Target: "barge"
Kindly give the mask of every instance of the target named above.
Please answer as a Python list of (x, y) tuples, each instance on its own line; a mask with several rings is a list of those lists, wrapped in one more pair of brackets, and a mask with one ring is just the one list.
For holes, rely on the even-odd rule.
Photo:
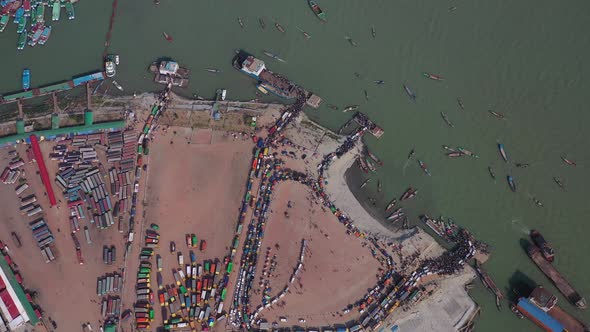
[(241, 71), (259, 82), (258, 87), (260, 90), (267, 91), (279, 97), (290, 100), (294, 100), (300, 97), (304, 97), (307, 105), (317, 109), (321, 103), (322, 99), (318, 96), (308, 91), (286, 78), (267, 69), (265, 62), (244, 51), (240, 50), (234, 58), (232, 63), (234, 68)]
[(558, 306), (557, 305), (557, 297), (539, 285), (531, 293), (528, 298), (520, 297), (513, 310), (517, 314), (521, 314), (529, 319), (538, 326), (547, 331), (588, 332), (588, 327)]
[(582, 297), (556, 268), (548, 261), (544, 257), (541, 251), (537, 245), (529, 243), (527, 250), (528, 255), (539, 268), (554, 284), (565, 297), (573, 304), (582, 309), (586, 309), (587, 305), (586, 299)]

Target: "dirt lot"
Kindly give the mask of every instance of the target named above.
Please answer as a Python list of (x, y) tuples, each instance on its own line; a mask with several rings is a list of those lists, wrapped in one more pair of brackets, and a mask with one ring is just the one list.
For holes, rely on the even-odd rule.
[[(322, 211), (321, 207), (309, 200), (310, 193), (306, 187), (297, 183), (288, 182), (279, 184), (276, 190), (271, 208), (272, 212), (267, 225), (258, 266), (255, 285), (258, 286), (265, 260), (266, 250), (270, 246), (270, 258), (275, 254), (277, 263), (275, 271), (269, 279), (272, 290), (270, 294), (273, 298), (284, 289), (297, 265), (303, 238), (308, 242), (302, 270), (290, 287), (289, 293), (273, 306), (262, 311), (260, 316), (270, 322), (279, 322), (279, 317), (285, 316), (287, 320), (283, 326), (318, 326), (343, 323), (358, 317), (353, 309), (349, 314), (341, 315), (342, 309), (359, 299), (365, 294), (367, 289), (373, 287), (377, 280), (376, 276), (379, 265), (367, 248), (363, 246), (362, 240), (347, 234), (344, 228), (331, 213)], [(251, 298), (255, 307), (262, 302), (261, 288), (256, 288)], [(300, 318), (306, 319), (306, 323), (298, 323)], [(293, 208), (287, 208), (290, 200)], [(285, 211), (289, 216), (285, 217)]]
[[(234, 141), (233, 137), (207, 130), (170, 127), (166, 133), (158, 131), (155, 142), (151, 145), (148, 163), (147, 195), (145, 225), (156, 223), (160, 226), (160, 247), (156, 249), (156, 254), (162, 255), (163, 263), (162, 277), (165, 285), (173, 284), (174, 280), (171, 270), (179, 268), (176, 254), (170, 254), (169, 247), (170, 240), (176, 242), (176, 250), (183, 253), (185, 262), (189, 262), (189, 250), (193, 250), (197, 256), (197, 261), (202, 264), (204, 260), (217, 258), (222, 261), (229, 251), (229, 247), (234, 236), (240, 202), (245, 188), (253, 145), (252, 140), (239, 138)], [(207, 247), (204, 252), (188, 248), (185, 242), (186, 233), (195, 233), (199, 240), (203, 239), (207, 241)], [(135, 270), (138, 264), (137, 255), (132, 255), (129, 266), (131, 272), (129, 282), (126, 287), (132, 288), (135, 281)], [(157, 310), (154, 326), (161, 326), (162, 314)], [(157, 283), (153, 282), (153, 290), (157, 292)], [(138, 237), (138, 242), (142, 241), (143, 237)]]
[[(96, 330), (101, 323), (100, 310), (100, 299), (96, 294), (96, 283), (99, 276), (116, 271), (122, 267), (123, 238), (115, 227), (100, 231), (86, 220), (81, 220), (80, 227), (89, 226), (93, 244), (87, 244), (82, 231), (77, 233), (81, 246), (85, 265), (78, 264), (73, 241), (70, 235), (69, 212), (66, 208), (50, 208), (41, 180), (37, 173), (37, 163), (27, 163), (24, 168), (30, 187), (21, 196), (35, 193), (44, 211), (44, 217), (55, 238), (54, 254), (58, 259), (46, 264), (27, 224), (37, 218), (24, 216), (19, 213), (20, 201), (15, 194), (13, 185), (0, 184), (0, 199), (3, 203), (3, 221), (0, 226), (1, 239), (9, 245), (12, 257), (18, 266), (26, 288), (39, 292), (36, 301), (45, 312), (44, 318), (51, 317), (57, 324), (57, 331), (79, 331), (83, 323), (90, 322)], [(102, 248), (104, 244), (117, 246), (117, 265), (106, 266), (102, 261)], [(46, 159), (46, 163), (51, 178), (55, 176), (57, 163)], [(8, 162), (7, 154), (10, 149), (1, 149), (0, 154), (1, 167), (4, 167)], [(14, 231), (19, 235), (23, 246), (18, 249), (9, 235)], [(53, 145), (44, 141), (41, 145), (43, 153), (47, 157)], [(22, 158), (27, 161), (24, 144), (17, 147)], [(57, 198), (63, 201), (63, 196), (54, 184)]]

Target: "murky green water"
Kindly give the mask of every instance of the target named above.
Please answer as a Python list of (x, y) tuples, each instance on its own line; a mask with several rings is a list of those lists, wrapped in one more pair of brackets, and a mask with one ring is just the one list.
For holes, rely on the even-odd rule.
[[(494, 256), (486, 266), (499, 285), (511, 293), (510, 281), (517, 271), (558, 293), (527, 257), (519, 242), (530, 228), (538, 228), (557, 249), (556, 265), (583, 295), (590, 296), (587, 235), (590, 231), (588, 197), (590, 158), (586, 149), (589, 140), (584, 126), (590, 121), (586, 99), (590, 90), (588, 58), (590, 54), (590, 3), (577, 0), (565, 4), (547, 0), (499, 1), (321, 1), (330, 23), (320, 24), (303, 1), (216, 1), (162, 0), (158, 8), (147, 1), (120, 1), (110, 51), (121, 55), (117, 81), (129, 92), (157, 89), (146, 69), (150, 62), (161, 56), (172, 57), (193, 70), (192, 81), (184, 93), (212, 97), (216, 88), (228, 88), (230, 98), (254, 99), (254, 81), (230, 67), (234, 49), (243, 48), (264, 58), (262, 49), (279, 54), (288, 64), (265, 59), (271, 69), (284, 74), (323, 97), (326, 102), (342, 106), (356, 104), (387, 131), (379, 141), (369, 137), (366, 142), (386, 163), (379, 173), (385, 192), (377, 195), (374, 181), (361, 196), (378, 197), (382, 205), (411, 185), (420, 188), (420, 197), (406, 205), (413, 216), (425, 213), (450, 216), (494, 247)], [(0, 36), (0, 59), (4, 65), (0, 92), (19, 90), (21, 68), (31, 68), (33, 86), (68, 79), (77, 74), (99, 69), (111, 10), (110, 1), (83, 1), (77, 5), (76, 21), (55, 23), (51, 38), (45, 46), (16, 51), (16, 27), (12, 23)], [(517, 320), (507, 308), (497, 313), (491, 295), (478, 288), (474, 297), (484, 308), (477, 331), (536, 331), (531, 322)], [(350, 115), (324, 107), (308, 114), (331, 128), (338, 128)], [(459, 145), (478, 153), (481, 159), (447, 159), (440, 144)], [(414, 161), (403, 168), (408, 151), (414, 147), (433, 175), (425, 177)], [(511, 162), (530, 163), (530, 167), (522, 170), (500, 160), (495, 141), (504, 142)], [(588, 323), (590, 312), (578, 312), (560, 296), (560, 303)], [(419, 96), (413, 104), (401, 88), (405, 81)], [(518, 183), (518, 193), (509, 191), (505, 178), (510, 173)], [(446, 77), (442, 83), (421, 77), (424, 70)], [(579, 164), (575, 169), (564, 164), (559, 158), (564, 153)], [(504, 122), (489, 116), (488, 108), (506, 114)], [(567, 189), (562, 192), (552, 180), (555, 175), (563, 179)], [(450, 129), (440, 117), (443, 110), (456, 127)], [(499, 178), (494, 182), (487, 173), (487, 166), (493, 166)], [(274, 18), (288, 30), (283, 35), (273, 27)], [(308, 41), (295, 27), (299, 26), (313, 36)], [(355, 49), (344, 39), (347, 34), (359, 44)], [(207, 66), (223, 70), (217, 75), (205, 72)], [(166, 42), (161, 34), (165, 31), (176, 40), (172, 43)], [(459, 109), (455, 98), (462, 96), (466, 110)], [(546, 206), (537, 208), (530, 197), (540, 199)], [(263, 17), (267, 26), (263, 31), (258, 25), (258, 17)], [(377, 39), (371, 37), (370, 24), (376, 26)], [(379, 78), (387, 82), (382, 87), (371, 83)], [(238, 27), (237, 16), (243, 17), (245, 29)], [(364, 100), (365, 88), (371, 99)]]

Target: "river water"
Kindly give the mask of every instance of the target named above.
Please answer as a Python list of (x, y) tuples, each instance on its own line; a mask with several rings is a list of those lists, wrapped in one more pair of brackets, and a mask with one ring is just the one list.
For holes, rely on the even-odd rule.
[[(558, 251), (555, 264), (582, 294), (590, 297), (589, 254), (590, 208), (587, 204), (590, 162), (586, 125), (590, 120), (585, 96), (590, 91), (588, 57), (590, 53), (590, 2), (574, 0), (565, 5), (548, 0), (496, 1), (353, 1), (321, 1), (329, 22), (322, 25), (303, 1), (218, 1), (162, 0), (158, 7), (147, 1), (120, 1), (109, 51), (121, 56), (116, 80), (129, 92), (158, 89), (147, 72), (148, 65), (158, 57), (170, 57), (193, 70), (189, 87), (180, 93), (212, 98), (216, 88), (228, 88), (229, 98), (254, 99), (254, 81), (230, 67), (234, 50), (242, 48), (265, 59), (270, 68), (285, 75), (324, 98), (324, 106), (307, 112), (312, 118), (335, 130), (352, 115), (328, 109), (326, 103), (342, 106), (355, 104), (386, 130), (381, 140), (367, 137), (366, 143), (385, 163), (376, 176), (383, 182), (383, 193), (376, 193), (376, 179), (357, 195), (361, 198), (376, 197), (380, 208), (411, 185), (420, 189), (419, 197), (405, 205), (413, 220), (421, 213), (449, 216), (493, 247), (493, 256), (486, 266), (498, 285), (511, 295), (515, 280), (529, 279), (559, 293), (528, 258), (520, 243), (531, 228), (539, 229)], [(21, 69), (31, 68), (33, 86), (65, 80), (82, 73), (100, 69), (111, 9), (109, 1), (82, 1), (76, 5), (76, 20), (55, 22), (51, 38), (45, 46), (16, 51), (16, 26), (12, 23), (0, 36), (0, 61), (4, 64), (0, 92), (19, 91)], [(519, 321), (506, 307), (498, 313), (491, 295), (478, 286), (472, 293), (483, 309), (476, 331), (536, 331), (528, 320)], [(481, 158), (448, 159), (440, 145), (459, 145), (477, 153)], [(425, 176), (414, 160), (406, 165), (407, 153), (415, 147), (417, 157), (427, 164), (432, 176)], [(590, 312), (581, 312), (571, 307), (561, 295), (559, 303), (585, 322), (590, 322)], [(495, 142), (504, 142), (511, 163), (501, 161)], [(272, 51), (288, 61), (286, 65), (264, 57), (262, 50)], [(417, 94), (416, 102), (410, 101), (401, 87), (406, 82)], [(424, 70), (445, 77), (443, 82), (430, 81), (421, 75)], [(505, 179), (512, 174), (518, 185), (517, 193), (510, 192)], [(568, 166), (559, 159), (562, 154), (579, 163), (577, 167)], [(506, 120), (497, 120), (487, 112), (491, 109), (505, 114)], [(287, 33), (281, 34), (272, 26), (275, 19), (285, 27)], [(566, 188), (564, 192), (552, 181), (554, 176), (561, 178)], [(439, 112), (445, 111), (454, 127), (447, 127)], [(498, 178), (492, 181), (486, 167), (494, 167)], [(313, 37), (307, 41), (296, 27), (306, 30)], [(221, 74), (209, 74), (204, 68), (220, 68)], [(165, 31), (175, 39), (168, 44), (161, 34)], [(544, 202), (543, 208), (533, 205), (532, 196)], [(527, 169), (516, 168), (513, 163), (530, 163)], [(344, 37), (349, 35), (359, 46), (352, 47)], [(258, 17), (265, 19), (266, 30), (259, 28)], [(465, 110), (458, 108), (457, 96), (464, 100)], [(246, 26), (241, 30), (236, 17), (241, 16)], [(372, 80), (386, 80), (386, 84), (377, 87)], [(371, 38), (371, 25), (376, 27), (376, 39)], [(365, 100), (363, 89), (368, 91), (369, 101)]]

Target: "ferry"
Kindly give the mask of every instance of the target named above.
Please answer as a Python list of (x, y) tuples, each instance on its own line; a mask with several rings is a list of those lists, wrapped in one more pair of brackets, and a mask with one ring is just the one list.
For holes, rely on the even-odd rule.
[(29, 90), (30, 86), (30, 70), (28, 69), (24, 69), (22, 75), (22, 86), (25, 91)]
[(51, 34), (52, 28), (51, 26), (46, 26), (44, 29), (42, 34), (38, 42), (40, 45), (44, 45), (47, 41), (49, 38)]
[(327, 21), (325, 12), (318, 6), (316, 2), (312, 0), (308, 0), (309, 5), (312, 10), (317, 17), (323, 22), (325, 22)]
[(541, 249), (541, 253), (542, 253), (544, 258), (549, 262), (553, 262), (555, 254), (555, 252), (553, 248), (547, 242), (541, 234), (536, 230), (531, 230), (530, 235), (531, 238), (534, 244)]
[(60, 17), (61, 8), (60, 6), (60, 2), (58, 1), (54, 1), (52, 8), (52, 21), (59, 21)]
[(0, 17), (0, 32), (3, 32), (5, 29), (8, 23), (9, 23), (10, 17), (8, 14), (5, 14)]

